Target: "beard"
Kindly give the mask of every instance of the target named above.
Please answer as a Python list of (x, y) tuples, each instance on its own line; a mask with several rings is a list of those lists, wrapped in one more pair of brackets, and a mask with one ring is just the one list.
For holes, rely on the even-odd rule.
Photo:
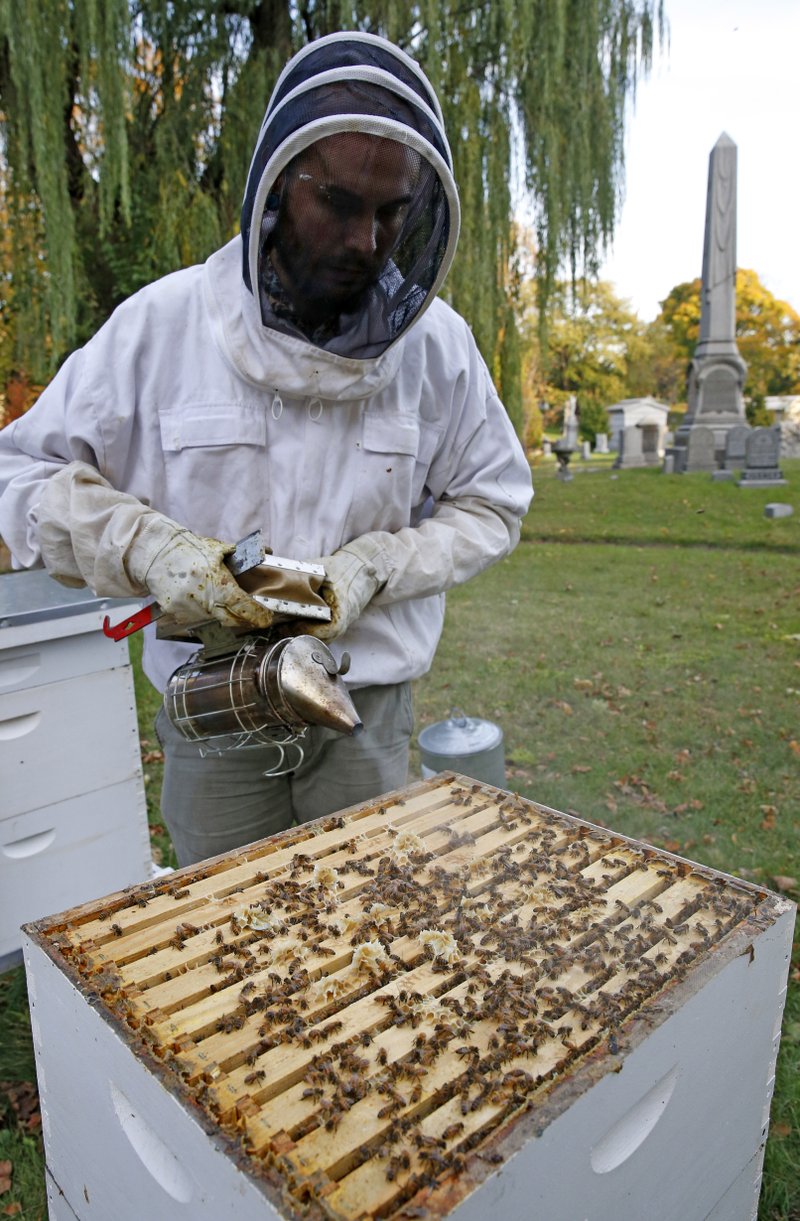
[(314, 324), (330, 320), (342, 314), (357, 311), (379, 279), (382, 269), (377, 260), (360, 258), (351, 254), (315, 250), (312, 245), (299, 239), (291, 223), (280, 217), (273, 233), (270, 253), (273, 265), (298, 317)]

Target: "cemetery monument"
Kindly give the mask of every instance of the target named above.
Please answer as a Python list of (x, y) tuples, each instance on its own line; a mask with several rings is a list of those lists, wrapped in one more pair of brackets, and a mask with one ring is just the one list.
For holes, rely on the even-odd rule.
[[(746, 424), (743, 394), (746, 366), (738, 350), (735, 336), (736, 235), (736, 189), (737, 149), (730, 137), (723, 132), (710, 154), (702, 276), (700, 337), (689, 369), (687, 391), (688, 406), (684, 420), (676, 431), (673, 453), (675, 473), (703, 470), (711, 471), (724, 465), (727, 432)], [(713, 452), (704, 438), (700, 446), (691, 445), (693, 429), (709, 429), (714, 437)]]

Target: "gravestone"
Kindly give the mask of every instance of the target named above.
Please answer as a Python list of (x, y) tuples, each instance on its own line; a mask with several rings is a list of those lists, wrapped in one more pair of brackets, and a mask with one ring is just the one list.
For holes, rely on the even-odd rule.
[[(710, 471), (724, 465), (727, 432), (745, 423), (743, 391), (746, 366), (738, 350), (735, 337), (736, 234), (736, 190), (737, 152), (735, 143), (723, 132), (710, 154), (702, 274), (700, 336), (688, 373), (686, 414), (676, 433), (674, 449), (674, 469), (679, 472), (702, 469)], [(703, 468), (698, 465), (700, 452), (707, 455), (707, 439), (697, 446), (690, 466), (688, 452), (690, 435), (695, 428), (710, 429), (714, 437), (714, 450)]]
[(581, 447), (581, 456), (582, 460), (586, 461), (590, 459), (592, 453), (590, 441), (583, 441)]
[(595, 439), (595, 452), (598, 454), (606, 454), (609, 452), (608, 437), (607, 433), (597, 433)]
[(752, 429), (747, 440), (745, 467), (738, 482), (738, 486), (759, 487), (778, 486), (787, 483), (778, 465), (780, 442), (780, 435), (778, 429), (761, 427)]
[(656, 425), (648, 424), (641, 425), (642, 440), (641, 444), (642, 450), (642, 465), (647, 466), (657, 466), (659, 463), (659, 429)]
[(766, 517), (771, 518), (784, 518), (792, 516), (794, 511), (792, 505), (786, 503), (776, 502), (766, 504), (764, 512)]
[(645, 463), (642, 445), (643, 435), (643, 430), (636, 426), (631, 426), (623, 429), (619, 436), (619, 450), (618, 455), (613, 465), (615, 469), (628, 469), (642, 467)]
[(552, 450), (551, 442), (548, 440), (543, 440), (542, 445), (542, 453), (545, 458), (551, 456)]
[(577, 401), (575, 396), (570, 396), (565, 404), (562, 436), (552, 445), (552, 451), (556, 456), (558, 463), (557, 477), (564, 482), (572, 481), (573, 476), (569, 469), (570, 458), (577, 445), (579, 427)]
[(713, 470), (715, 465), (715, 436), (712, 429), (702, 426), (696, 426), (688, 432), (683, 473), (709, 472)]
[(752, 429), (747, 425), (738, 425), (729, 431), (726, 437), (726, 444), (724, 464), (725, 470), (730, 471), (741, 469), (745, 466), (747, 442)]
[(578, 417), (579, 413), (578, 409), (576, 396), (572, 395), (568, 399), (564, 409), (563, 440), (566, 447), (573, 449), (577, 446), (579, 423)]

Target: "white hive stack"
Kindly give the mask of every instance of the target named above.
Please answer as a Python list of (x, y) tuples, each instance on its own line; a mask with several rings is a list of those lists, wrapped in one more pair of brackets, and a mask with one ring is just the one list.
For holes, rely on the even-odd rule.
[(127, 642), (115, 642), (102, 635), (104, 613), (120, 619), (133, 608), (129, 604), (99, 599), (86, 590), (69, 590), (55, 583), (42, 570), (0, 575), (0, 925), (0, 971), (21, 960), (21, 923), (150, 876), (151, 864), (134, 692)]
[(25, 947), (41, 1091), (52, 1218), (208, 1220), (438, 1218), (564, 1221), (657, 1217), (662, 1221), (738, 1221), (755, 1215), (795, 909), (778, 896), (464, 777), (443, 774), (396, 794), (30, 926)]

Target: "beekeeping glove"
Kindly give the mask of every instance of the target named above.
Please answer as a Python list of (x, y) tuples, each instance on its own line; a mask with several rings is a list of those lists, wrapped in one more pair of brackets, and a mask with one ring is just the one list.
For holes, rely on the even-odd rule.
[(235, 545), (195, 535), (171, 519), (150, 508), (130, 494), (118, 492), (92, 466), (74, 461), (50, 478), (37, 510), (42, 557), (50, 575), (68, 585), (87, 585), (101, 596), (123, 597), (152, 594), (163, 609), (179, 624), (189, 625), (213, 618), (228, 627), (269, 627), (274, 616), (240, 587), (223, 562)]
[(324, 566), (326, 576), (320, 591), (331, 609), (332, 617), (328, 623), (315, 623), (306, 629), (308, 633), (324, 640), (333, 639), (344, 634), (348, 628), (361, 614), (367, 605), (384, 584), (388, 574), (382, 537), (377, 531), (372, 535), (364, 535), (345, 545), (331, 555), (313, 561)]

